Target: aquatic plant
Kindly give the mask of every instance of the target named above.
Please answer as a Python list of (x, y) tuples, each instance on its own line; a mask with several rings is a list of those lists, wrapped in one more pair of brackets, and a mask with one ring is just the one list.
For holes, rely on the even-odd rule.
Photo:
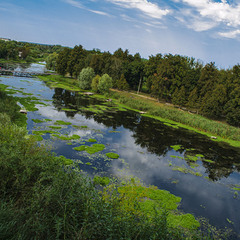
[(72, 123), (71, 122), (61, 121), (63, 120), (58, 120), (53, 124), (58, 125), (71, 125)]
[(109, 158), (114, 159), (118, 159), (119, 157), (120, 156), (116, 153), (113, 153), (112, 152), (104, 154)]

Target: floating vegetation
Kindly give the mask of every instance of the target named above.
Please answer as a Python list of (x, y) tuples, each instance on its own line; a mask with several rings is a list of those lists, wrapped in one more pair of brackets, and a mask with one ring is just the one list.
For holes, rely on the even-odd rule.
[(199, 167), (199, 164), (198, 164), (194, 162), (195, 163), (191, 162), (190, 163), (190, 167), (193, 168)]
[(62, 129), (62, 127), (60, 126), (49, 126), (49, 128), (54, 129)]
[(73, 160), (67, 158), (61, 155), (59, 156), (57, 156), (56, 159), (58, 159), (60, 163), (61, 164), (65, 165), (69, 165), (73, 164)]
[(109, 131), (109, 133), (120, 133), (120, 131)]
[(200, 176), (201, 178), (202, 174), (201, 173), (192, 171), (192, 170), (187, 168), (184, 166), (175, 166), (171, 169), (174, 171), (178, 171), (184, 173), (184, 174), (188, 174), (188, 173), (196, 176)]
[(74, 150), (79, 151), (85, 151), (86, 150), (86, 146), (85, 145), (81, 145), (81, 146), (73, 148)]
[(88, 162), (84, 164), (89, 165), (90, 165), (91, 167), (92, 163)]
[(51, 122), (53, 120), (51, 119), (45, 119), (45, 122)]
[(71, 136), (57, 135), (54, 134), (53, 136), (58, 138), (58, 139), (67, 141), (72, 140), (76, 140), (80, 139), (80, 136), (79, 135), (75, 135), (75, 134)]
[(185, 158), (186, 161), (190, 161), (195, 162), (198, 160), (198, 157), (189, 155), (188, 154)]
[(35, 135), (43, 135), (48, 133), (49, 134), (60, 134), (58, 132), (50, 130), (36, 130), (31, 132)]
[(182, 150), (182, 145), (171, 145), (170, 147), (174, 149), (176, 151), (180, 150), (181, 148)]
[(72, 123), (71, 122), (67, 122), (60, 120), (58, 120), (53, 124), (58, 125), (71, 125)]
[(88, 126), (81, 126), (73, 125), (74, 128), (82, 130), (83, 129), (88, 129)]
[(32, 119), (33, 122), (38, 123), (43, 123), (44, 121), (45, 120), (36, 119)]
[(205, 156), (201, 154), (197, 154), (194, 156), (201, 158), (203, 158)]
[(76, 109), (62, 108), (61, 110), (69, 112), (76, 112), (77, 110)]
[[(181, 198), (176, 196), (165, 190), (161, 190), (154, 186), (146, 187), (135, 183), (133, 178), (133, 183), (122, 184), (124, 185), (117, 188), (115, 188), (113, 183), (104, 188), (103, 195), (106, 200), (110, 199), (113, 194), (113, 191), (117, 191), (117, 195), (119, 196), (119, 207), (123, 209), (128, 212), (133, 212), (137, 215), (143, 215), (149, 217), (150, 219), (154, 216), (154, 213), (159, 215), (168, 210), (167, 219), (167, 223), (172, 226), (183, 227), (187, 229), (196, 229), (200, 226), (199, 222), (195, 219), (193, 215), (189, 214), (181, 214), (177, 209), (180, 202)], [(136, 205), (140, 207), (136, 208)]]
[(216, 162), (208, 159), (202, 159), (202, 161), (210, 163), (214, 163)]
[(97, 140), (95, 139), (88, 139), (87, 143), (88, 142), (97, 142)]
[(109, 158), (114, 159), (118, 159), (119, 157), (120, 156), (116, 153), (113, 153), (112, 152), (104, 154)]
[(78, 147), (73, 148), (74, 150), (81, 151), (85, 151), (90, 154), (93, 154), (101, 151), (105, 149), (105, 145), (103, 144), (93, 144), (92, 146), (88, 146), (82, 145)]

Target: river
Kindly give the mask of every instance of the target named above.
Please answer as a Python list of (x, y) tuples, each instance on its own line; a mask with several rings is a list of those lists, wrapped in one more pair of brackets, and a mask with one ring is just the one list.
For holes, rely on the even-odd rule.
[[(180, 209), (187, 213), (192, 213), (196, 217), (203, 217), (208, 219), (211, 224), (223, 228), (231, 228), (240, 234), (240, 149), (231, 147), (226, 144), (212, 141), (207, 137), (182, 128), (172, 127), (153, 119), (142, 116), (138, 113), (115, 108), (113, 104), (77, 93), (58, 88), (52, 89), (46, 86), (43, 82), (36, 78), (27, 78), (8, 76), (1, 76), (0, 82), (15, 90), (14, 96), (33, 98), (33, 96), (38, 98), (36, 103), (37, 111), (28, 111), (27, 127), (29, 134), (35, 133), (40, 130), (55, 131), (42, 133), (43, 141), (38, 142), (47, 146), (58, 155), (62, 155), (73, 160), (79, 164), (80, 168), (91, 176), (98, 175), (138, 177), (144, 184), (150, 184), (169, 191), (173, 194), (182, 198)], [(83, 145), (90, 146), (97, 143), (106, 145), (104, 150), (90, 155), (85, 151), (77, 151), (73, 148)], [(44, 71), (44, 65), (33, 64), (25, 68), (26, 71)], [(110, 159), (105, 154), (110, 152), (119, 154), (119, 159)], [(61, 137), (69, 137), (79, 135), (80, 139), (65, 140)], [(59, 120), (64, 121), (59, 124)]]

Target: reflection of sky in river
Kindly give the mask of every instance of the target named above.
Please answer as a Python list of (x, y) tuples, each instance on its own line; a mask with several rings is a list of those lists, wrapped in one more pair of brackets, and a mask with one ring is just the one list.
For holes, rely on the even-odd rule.
[[(234, 200), (234, 192), (231, 188), (235, 184), (240, 184), (240, 176), (236, 169), (232, 169), (232, 162), (229, 166), (229, 161), (224, 162), (228, 157), (228, 153), (232, 152), (232, 157), (237, 159), (235, 165), (239, 164), (238, 152), (224, 147), (220, 148), (216, 143), (210, 142), (206, 142), (202, 136), (192, 135), (186, 131), (174, 132), (175, 130), (169, 130), (169, 134), (165, 133), (162, 125), (154, 120), (142, 119), (137, 116), (125, 113), (126, 114), (112, 115), (118, 120), (112, 119), (113, 123), (106, 126), (104, 120), (95, 115), (91, 115), (87, 118), (83, 113), (77, 113), (70, 118), (65, 111), (57, 111), (55, 106), (48, 102), (48, 106), (38, 105), (39, 110), (35, 112), (28, 112), (28, 129), (30, 132), (39, 128), (42, 130), (54, 124), (55, 121), (60, 120), (66, 121), (78, 126), (88, 126), (88, 129), (80, 130), (71, 126), (64, 126), (59, 130), (61, 134), (67, 134), (71, 136), (75, 134), (79, 135), (82, 139), (76, 141), (72, 141), (72, 145), (67, 145), (67, 141), (53, 140), (49, 134), (44, 135), (45, 144), (53, 149), (56, 154), (65, 156), (69, 158), (82, 161), (80, 168), (92, 175), (97, 172), (101, 171), (109, 174), (119, 175), (136, 176), (141, 179), (144, 183), (155, 185), (162, 189), (165, 189), (182, 198), (182, 200), (180, 208), (187, 212), (193, 213), (197, 216), (203, 216), (209, 218), (211, 222), (223, 227), (226, 226), (231, 227), (227, 220), (228, 219), (234, 222), (233, 228), (239, 232), (240, 226), (240, 219), (239, 196)], [(183, 145), (186, 148), (196, 147), (196, 153), (206, 154), (209, 159), (219, 159), (218, 163), (208, 168), (209, 164), (196, 161), (200, 165), (196, 168), (191, 170), (202, 174), (202, 177), (176, 171), (172, 171), (174, 166), (180, 166), (189, 167), (184, 159), (186, 151), (175, 151), (169, 146), (177, 144)], [(34, 79), (10, 77), (1, 77), (2, 83), (10, 85), (27, 93), (32, 93), (37, 97), (41, 99), (52, 100), (54, 91), (45, 86), (42, 82)], [(91, 156), (85, 152), (77, 152), (72, 148), (81, 145), (81, 141), (86, 141), (90, 138), (94, 138), (99, 143), (105, 144), (106, 149), (100, 153)], [(105, 152), (115, 152), (120, 155), (120, 159), (110, 161), (106, 159)], [(34, 123), (31, 119), (51, 119), (53, 122)], [(205, 179), (210, 173), (217, 177), (215, 182)], [(180, 134), (188, 136), (180, 138)], [(83, 164), (90, 161), (91, 165)], [(85, 145), (91, 145), (89, 142)], [(96, 159), (92, 160), (95, 155)], [(117, 132), (109, 132), (113, 130)]]

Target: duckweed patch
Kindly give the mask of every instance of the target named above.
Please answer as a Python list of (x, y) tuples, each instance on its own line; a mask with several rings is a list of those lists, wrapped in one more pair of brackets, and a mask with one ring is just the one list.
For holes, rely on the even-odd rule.
[(182, 150), (182, 145), (171, 145), (170, 147), (176, 151), (180, 150), (181, 148)]
[(79, 151), (85, 151), (86, 150), (86, 146), (85, 145), (81, 145), (81, 146), (73, 148), (74, 150)]
[(171, 169), (174, 171), (176, 171), (186, 174), (191, 174), (196, 176), (200, 176), (201, 178), (202, 174), (198, 172), (194, 172), (194, 171), (183, 166), (175, 166)]
[(62, 129), (62, 127), (60, 126), (49, 126), (49, 128), (54, 129)]
[(71, 122), (61, 121), (63, 120), (58, 120), (53, 124), (58, 125), (71, 125), (72, 123)]
[(74, 150), (79, 151), (85, 151), (90, 154), (93, 154), (101, 151), (105, 149), (105, 145), (103, 144), (93, 144), (92, 146), (88, 146), (82, 145), (78, 147), (73, 148)]
[(119, 157), (120, 156), (116, 153), (113, 153), (112, 152), (104, 154), (109, 158), (114, 159), (118, 159)]
[(36, 119), (32, 119), (33, 122), (38, 123), (43, 123), (44, 121), (45, 120)]
[(88, 126), (81, 126), (73, 125), (74, 128), (82, 130), (83, 129), (88, 129)]
[(78, 110), (75, 109), (65, 108), (60, 109), (63, 111), (70, 112), (76, 112)]
[(67, 136), (61, 135), (54, 135), (54, 137), (56, 137), (61, 140), (67, 141), (72, 140), (76, 140), (80, 139), (80, 136), (78, 135)]
[(116, 190), (119, 197), (119, 208), (127, 212), (131, 212), (138, 216), (147, 216), (150, 220), (154, 215), (154, 213), (161, 214), (167, 211), (167, 221), (169, 225), (182, 227), (186, 229), (196, 229), (200, 226), (199, 222), (195, 219), (193, 215), (189, 214), (182, 214), (177, 210), (178, 206), (181, 201), (181, 198), (176, 196), (165, 190), (161, 190), (154, 186), (146, 187), (133, 182), (117, 188), (116, 189), (114, 184), (110, 184), (110, 185), (104, 188), (103, 195), (105, 200), (108, 201), (111, 196), (114, 195), (112, 191)]
[(58, 132), (50, 130), (36, 130), (31, 132), (35, 135), (53, 134), (60, 134)]
[(207, 159), (202, 159), (202, 161), (214, 164), (216, 162), (208, 159)]

